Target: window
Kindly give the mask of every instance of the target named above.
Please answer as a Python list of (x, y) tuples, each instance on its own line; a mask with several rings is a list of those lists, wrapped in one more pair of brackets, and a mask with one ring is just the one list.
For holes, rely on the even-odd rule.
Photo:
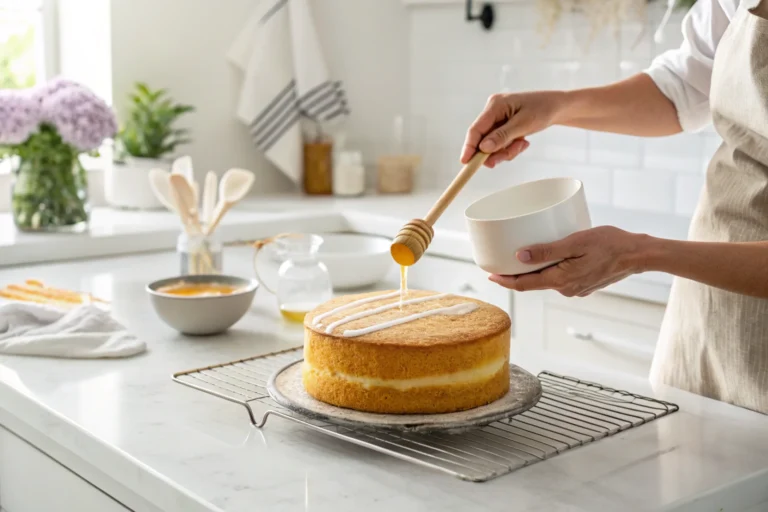
[(52, 0), (0, 0), (0, 88), (26, 88), (46, 79), (53, 69), (52, 54), (48, 49), (53, 47), (53, 24), (48, 21), (52, 19)]

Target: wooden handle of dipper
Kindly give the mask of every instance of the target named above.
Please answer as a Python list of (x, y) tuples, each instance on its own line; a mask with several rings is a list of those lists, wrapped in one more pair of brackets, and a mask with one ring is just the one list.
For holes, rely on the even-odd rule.
[(452, 182), (446, 189), (427, 214), (423, 219), (428, 225), (433, 226), (434, 224), (444, 212), (461, 190), (488, 158), (489, 154), (477, 152), (457, 175)]
[(420, 259), (431, 242), (434, 232), (432, 227), (461, 190), (488, 158), (489, 154), (477, 152), (457, 175), (423, 219), (413, 219), (399, 231), (391, 247), (391, 253), (394, 260), (399, 264), (405, 266), (410, 266)]

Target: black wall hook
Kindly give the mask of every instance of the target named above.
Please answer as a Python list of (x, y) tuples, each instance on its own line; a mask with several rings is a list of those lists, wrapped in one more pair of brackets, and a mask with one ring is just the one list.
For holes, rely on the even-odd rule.
[(466, 0), (466, 21), (472, 21), (479, 20), (484, 28), (484, 29), (489, 30), (492, 28), (495, 17), (494, 6), (490, 3), (486, 3), (482, 4), (480, 15), (473, 15), (473, 0)]

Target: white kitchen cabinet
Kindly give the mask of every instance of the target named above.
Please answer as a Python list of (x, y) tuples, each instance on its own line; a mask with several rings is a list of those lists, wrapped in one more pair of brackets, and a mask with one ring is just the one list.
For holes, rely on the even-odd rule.
[(606, 367), (644, 377), (648, 375), (664, 312), (664, 305), (605, 293), (597, 293), (585, 298), (565, 298), (554, 292), (529, 292), (516, 294), (513, 319), (516, 329), (517, 349), (540, 351), (591, 365)]
[(84, 512), (129, 512), (131, 511), (45, 454), (4, 428), (0, 427), (0, 510), (8, 512), (33, 512), (58, 510)]

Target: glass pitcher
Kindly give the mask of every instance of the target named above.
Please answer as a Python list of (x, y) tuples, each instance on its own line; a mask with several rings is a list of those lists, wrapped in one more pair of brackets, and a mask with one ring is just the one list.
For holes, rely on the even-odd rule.
[[(320, 236), (312, 234), (283, 234), (255, 243), (254, 267), (257, 278), (265, 289), (277, 296), (278, 304), (282, 316), (288, 321), (301, 323), (308, 312), (332, 297), (332, 284), (326, 266), (318, 260), (317, 254), (323, 240)], [(259, 275), (260, 266), (258, 258), (260, 250), (271, 243), (275, 245), (274, 255), (282, 261), (277, 271), (277, 284), (271, 286)]]

